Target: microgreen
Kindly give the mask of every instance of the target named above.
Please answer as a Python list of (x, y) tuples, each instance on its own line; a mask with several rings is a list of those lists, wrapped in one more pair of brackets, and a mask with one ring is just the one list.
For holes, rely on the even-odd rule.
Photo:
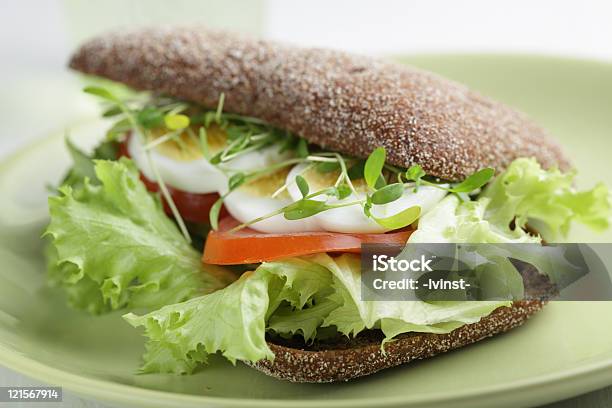
[(336, 187), (338, 199), (342, 200), (346, 198), (351, 195), (352, 189), (346, 184), (340, 184), (340, 185)]
[(110, 129), (106, 133), (106, 141), (114, 141), (128, 132), (132, 129), (132, 125), (131, 121), (127, 118), (123, 118), (112, 125)]
[[(129, 108), (122, 100), (112, 93), (104, 88), (90, 86), (84, 88), (84, 92), (94, 95), (114, 104), (122, 112), (123, 116), (111, 129), (107, 134), (107, 139), (111, 138), (115, 139), (120, 133), (125, 133), (132, 130), (140, 137), (143, 138), (143, 143), (147, 141), (149, 134), (149, 130), (140, 124), (132, 109)], [(190, 244), (191, 238), (184, 221), (173, 200), (164, 181), (161, 177), (156, 165), (152, 159), (149, 151), (145, 149), (145, 155), (149, 166), (152, 170), (156, 181), (164, 198), (174, 217), (185, 240)], [(131, 125), (128, 128), (127, 124)]]
[(373, 204), (371, 200), (371, 196), (367, 194), (366, 198), (366, 202), (364, 203), (363, 210), (364, 214), (368, 217), (371, 217), (371, 211)]
[(295, 179), (297, 185), (303, 197), (307, 196), (309, 192), (309, 186), (305, 178), (300, 175), (297, 175)]
[(351, 191), (356, 192), (356, 191), (348, 174), (348, 169), (345, 161), (343, 157), (338, 153), (334, 153), (335, 156), (339, 163), (341, 172), (335, 184), (336, 187), (340, 185), (343, 182), (347, 184)]
[(477, 189), (481, 187), (485, 184), (494, 176), (495, 172), (494, 168), (484, 168), (474, 173), (465, 179), (465, 180), (451, 188), (447, 190), (454, 193), (468, 193)]
[(121, 109), (115, 105), (107, 109), (103, 112), (102, 116), (106, 118), (111, 117), (118, 115), (122, 113)]
[(209, 214), (209, 221), (212, 229), (214, 230), (218, 230), (218, 225), (219, 215), (224, 201), (224, 197), (222, 196), (217, 199), (211, 208)]
[(420, 206), (413, 206), (398, 213), (392, 216), (383, 218), (378, 218), (374, 216), (371, 216), (377, 223), (383, 227), (391, 230), (403, 228), (410, 225), (419, 218), (421, 210)]
[(154, 148), (171, 140), (173, 140), (179, 144), (183, 148), (181, 139), (178, 138), (181, 132), (173, 131), (174, 132), (169, 132), (159, 137), (154, 139), (148, 143), (144, 147), (145, 151), (148, 151)]
[(426, 174), (420, 165), (413, 165), (406, 171), (405, 176), (407, 180), (416, 182), (415, 183), (415, 192), (417, 191), (422, 179)]
[(244, 129), (238, 126), (232, 125), (234, 126), (228, 126), (225, 130), (228, 140), (234, 141), (244, 135)]
[(256, 125), (260, 125), (269, 126), (266, 122), (260, 119), (236, 114), (228, 113), (222, 113), (223, 117), (224, 117), (229, 120), (236, 120), (244, 123), (248, 123)]
[(109, 102), (117, 103), (121, 103), (120, 99), (118, 98), (113, 94), (109, 91), (103, 88), (99, 87), (92, 86), (88, 86), (83, 89), (84, 92), (101, 98)]
[(283, 213), (284, 217), (288, 220), (296, 220), (306, 218), (312, 216), (328, 209), (328, 207), (324, 201), (314, 200), (304, 198), (289, 205), (284, 208)]
[(386, 157), (386, 150), (382, 147), (378, 147), (370, 154), (365, 163), (364, 168), (364, 176), (366, 183), (370, 188), (375, 189), (377, 181), (381, 175), (385, 163)]
[(146, 152), (146, 156), (149, 166), (153, 171), (155, 178), (155, 180), (159, 186), (160, 190), (176, 221), (185, 239), (189, 243), (191, 243), (191, 237), (189, 233), (182, 217), (179, 212), (173, 199), (166, 185), (161, 176), (157, 167), (152, 159), (149, 151), (144, 151)]
[(364, 173), (365, 161), (361, 160), (359, 160), (354, 164), (350, 167), (348, 169), (347, 173), (349, 177), (351, 180), (355, 180), (364, 178)]
[(228, 183), (228, 191), (217, 199), (211, 208), (209, 215), (209, 220), (212, 230), (218, 230), (218, 224), (220, 212), (225, 199), (231, 192), (239, 187), (247, 181), (247, 175), (241, 172), (239, 172), (234, 174), (229, 178)]
[(434, 187), (445, 190), (451, 193), (469, 193), (485, 185), (493, 177), (495, 172), (493, 168), (484, 168), (474, 173), (458, 184), (449, 188), (437, 183), (433, 183), (424, 179), (426, 175), (425, 171), (418, 165), (413, 165), (406, 171), (405, 176), (407, 180), (415, 182), (415, 192), (420, 184)]
[(190, 120), (188, 116), (181, 114), (168, 114), (164, 116), (164, 123), (167, 129), (172, 130), (179, 130), (187, 128), (190, 124)]
[(222, 120), (222, 116), (223, 108), (225, 100), (225, 94), (221, 93), (219, 97), (219, 100), (217, 108), (215, 114), (215, 119), (216, 123), (220, 124)]
[(213, 156), (209, 159), (209, 162), (214, 165), (217, 165), (221, 163), (221, 157), (223, 152), (219, 152)]
[(206, 159), (210, 160), (210, 151), (208, 143), (207, 133), (206, 129), (203, 125), (199, 130), (199, 137), (200, 147), (203, 155)]
[[(484, 185), (492, 176), (492, 169), (484, 169), (467, 178), (463, 182), (452, 188), (425, 180), (426, 174), (418, 164), (406, 170), (384, 163), (386, 156), (385, 150), (381, 147), (374, 150), (366, 161), (356, 161), (348, 170), (344, 158), (337, 153), (319, 152), (295, 160), (309, 162), (311, 167), (323, 172), (340, 169), (340, 175), (335, 185), (315, 192), (310, 192), (310, 187), (303, 176), (297, 175), (294, 180), (302, 194), (302, 198), (284, 207), (235, 227), (233, 231), (243, 228), (277, 215), (282, 214), (286, 220), (297, 220), (307, 218), (328, 210), (348, 206), (358, 205), (362, 207), (365, 215), (385, 228), (390, 230), (404, 228), (417, 220), (422, 210), (419, 206), (413, 206), (388, 217), (377, 217), (372, 214), (373, 205), (384, 205), (397, 200), (403, 195), (406, 187), (415, 184), (422, 184), (443, 189), (452, 193), (471, 191)], [(373, 192), (366, 194), (365, 198), (347, 202), (346, 200), (354, 190), (350, 182), (351, 178), (349, 173), (357, 173), (362, 169), (367, 184)], [(392, 174), (396, 172), (398, 181), (388, 185), (383, 174), (383, 170)], [(326, 200), (312, 199), (318, 196), (336, 197), (344, 202), (330, 203)], [(253, 178), (253, 174), (245, 177), (245, 183)], [(287, 188), (285, 183), (274, 195)], [(402, 181), (402, 177), (406, 177), (407, 183)]]
[[(296, 181), (295, 177), (294, 180), (285, 183), (274, 192), (271, 196), (271, 198), (275, 198), (288, 188), (288, 186), (296, 182)], [(311, 164), (310, 164), (300, 171), (299, 175), (305, 174), (308, 171), (315, 165)]]
[(230, 190), (234, 190), (240, 186), (245, 182), (246, 178), (245, 174), (241, 172), (233, 174), (230, 178), (228, 182), (228, 186)]
[(384, 186), (372, 194), (371, 199), (372, 203), (378, 205), (383, 205), (394, 201), (398, 199), (403, 195), (404, 191), (404, 185), (400, 183), (395, 183)]
[[(204, 126), (208, 128), (216, 119), (216, 113), (211, 111), (207, 111), (202, 115), (203, 119), (201, 119), (201, 121), (204, 125)], [(199, 119), (198, 122), (200, 121)]]
[(144, 128), (151, 129), (159, 127), (164, 124), (164, 116), (162, 112), (154, 107), (150, 106), (147, 106), (137, 113), (136, 117), (138, 121)]
[(319, 153), (320, 154), (315, 154), (306, 156), (305, 159), (311, 162), (322, 163), (324, 162), (329, 163), (338, 163), (338, 160), (335, 158), (327, 157)]
[(382, 174), (381, 174), (376, 181), (374, 188), (377, 190), (381, 189), (387, 185), (387, 184), (386, 180)]
[(296, 153), (298, 157), (305, 158), (309, 156), (309, 152), (307, 143), (305, 139), (300, 138), (298, 141), (296, 149)]
[(410, 180), (416, 181), (419, 180), (427, 174), (425, 173), (420, 165), (414, 165), (407, 169), (406, 171), (406, 178)]
[[(218, 219), (221, 207), (225, 198), (234, 190), (243, 184), (249, 182), (254, 181), (271, 173), (282, 168), (302, 162), (302, 159), (289, 159), (285, 161), (271, 165), (265, 168), (253, 171), (249, 173), (236, 173), (229, 178), (228, 185), (228, 191), (215, 202), (216, 207), (213, 206), (209, 214), (209, 218), (211, 226), (214, 230), (218, 230)], [(282, 213), (282, 211), (266, 216), (260, 217), (247, 223), (237, 226), (231, 230), (238, 230), (254, 223), (261, 219), (265, 219), (270, 216)]]
[(323, 173), (328, 173), (333, 172), (339, 169), (340, 169), (340, 164), (336, 161), (331, 161), (329, 162), (321, 162), (317, 163), (316, 167), (315, 167), (318, 172)]

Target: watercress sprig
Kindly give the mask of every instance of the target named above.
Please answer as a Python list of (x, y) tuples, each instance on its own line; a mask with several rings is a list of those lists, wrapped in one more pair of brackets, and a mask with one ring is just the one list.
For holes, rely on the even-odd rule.
[[(331, 209), (357, 205), (362, 206), (365, 215), (387, 229), (398, 229), (408, 226), (419, 218), (421, 211), (420, 206), (413, 206), (388, 217), (376, 217), (372, 212), (373, 205), (384, 205), (400, 199), (408, 188), (418, 189), (419, 185), (433, 186), (455, 194), (472, 192), (487, 183), (495, 175), (492, 168), (481, 169), (456, 185), (449, 187), (431, 182), (425, 179), (426, 174), (420, 166), (416, 165), (404, 170), (386, 163), (386, 150), (382, 147), (377, 147), (364, 162), (357, 161), (349, 168), (341, 154), (324, 152), (308, 154), (304, 151), (301, 156), (305, 162), (310, 162), (310, 166), (315, 165), (316, 170), (323, 173), (339, 170), (340, 173), (334, 186), (313, 192), (304, 176), (299, 173), (291, 183), (295, 182), (302, 196), (301, 199), (267, 214), (236, 226), (230, 231), (235, 231), (272, 217), (282, 214), (287, 220), (296, 220), (306, 218)], [(344, 200), (356, 191), (351, 181), (355, 176), (364, 179), (367, 186), (365, 198), (352, 200), (347, 202), (329, 203), (325, 200), (318, 200), (313, 198), (323, 195)], [(397, 174), (397, 182), (387, 183), (388, 176), (384, 173)], [(289, 183), (285, 183), (274, 195), (286, 188)], [(229, 190), (230, 192), (239, 185), (234, 183)], [(246, 182), (248, 178), (243, 178), (241, 183)], [(219, 202), (219, 210), (221, 206), (222, 197)], [(353, 177), (350, 176), (353, 169)]]
[[(119, 98), (109, 91), (103, 88), (90, 86), (85, 88), (84, 92), (97, 96), (108, 102), (112, 103), (116, 109), (120, 110), (125, 117), (121, 120), (126, 120), (131, 125), (123, 133), (133, 130), (138, 136), (144, 138), (143, 143), (145, 143), (148, 138), (149, 129), (144, 124), (138, 120), (138, 115), (131, 109)], [(148, 163), (154, 174), (155, 180), (159, 186), (160, 190), (170, 209), (177, 223), (182, 234), (187, 242), (191, 244), (191, 237), (184, 222), (164, 181), (161, 176), (157, 167), (151, 157), (150, 151), (146, 150), (145, 153)], [(117, 128), (116, 124), (113, 128)]]
[(404, 175), (407, 180), (411, 180), (415, 182), (415, 191), (417, 190), (418, 186), (422, 184), (438, 188), (455, 194), (464, 193), (469, 193), (482, 187), (492, 179), (495, 173), (494, 168), (484, 168), (477, 171), (469, 176), (461, 182), (450, 187), (446, 187), (443, 185), (437, 183), (433, 183), (423, 179), (426, 175), (420, 165), (413, 165), (406, 171)]
[[(408, 208), (390, 217), (378, 218), (372, 212), (373, 206), (389, 204), (401, 198), (409, 187), (416, 191), (423, 185), (435, 187), (454, 194), (465, 194), (480, 188), (493, 177), (494, 171), (490, 168), (481, 169), (455, 185), (440, 184), (427, 179), (427, 175), (418, 164), (405, 169), (386, 163), (386, 150), (382, 147), (375, 148), (365, 160), (344, 156), (336, 152), (326, 152), (310, 146), (307, 141), (288, 132), (283, 132), (259, 119), (224, 112), (225, 94), (220, 94), (216, 109), (208, 110), (193, 104), (162, 97), (152, 97), (141, 108), (129, 106), (107, 90), (100, 88), (88, 88), (86, 91), (102, 98), (112, 105), (103, 113), (109, 117), (117, 115), (118, 119), (106, 136), (114, 139), (132, 129), (139, 129), (146, 137), (145, 151), (172, 140), (182, 149), (186, 145), (182, 137), (186, 134), (198, 144), (204, 157), (228, 175), (228, 191), (216, 201), (210, 212), (211, 227), (217, 229), (220, 210), (226, 197), (239, 187), (287, 166), (302, 163), (308, 164), (302, 172), (274, 192), (273, 197), (277, 196), (292, 184), (296, 184), (302, 198), (269, 214), (257, 218), (233, 228), (236, 230), (280, 214), (290, 220), (303, 219), (334, 208), (357, 205), (361, 206), (365, 215), (387, 229), (399, 229), (411, 224), (421, 215), (419, 206)], [(240, 156), (266, 148), (275, 145), (281, 153), (288, 150), (293, 150), (293, 158), (249, 173), (237, 172), (222, 165)], [(314, 192), (303, 174), (314, 167), (320, 173), (339, 172), (333, 186)], [(222, 129), (227, 136), (227, 142), (223, 148), (213, 153), (209, 143), (208, 130), (213, 125)], [(366, 187), (361, 198), (345, 201), (352, 195), (359, 198), (353, 180), (364, 179)], [(175, 207), (163, 183), (157, 173), (158, 183), (171, 208)], [(152, 129), (163, 129), (164, 133), (152, 140), (149, 136)], [(323, 195), (336, 198), (341, 202), (330, 203), (326, 200), (314, 199)], [(181, 226), (179, 211), (172, 211)], [(152, 170), (156, 173), (155, 166), (151, 163)]]

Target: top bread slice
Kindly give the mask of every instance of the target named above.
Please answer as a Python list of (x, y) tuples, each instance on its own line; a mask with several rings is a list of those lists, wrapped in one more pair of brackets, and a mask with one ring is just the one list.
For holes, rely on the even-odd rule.
[(556, 165), (565, 169), (569, 164), (558, 145), (549, 139), (544, 130), (510, 107), (480, 95), (460, 84), (414, 68), (377, 59), (324, 49), (297, 48), (274, 42), (246, 38), (238, 35), (192, 27), (158, 27), (104, 35), (85, 43), (72, 57), (70, 66), (79, 71), (121, 82), (135, 89), (152, 91), (215, 108), (222, 92), (225, 96), (224, 110), (262, 119), (277, 127), (290, 131), (322, 147), (358, 157), (365, 157), (378, 146), (386, 147), (388, 163), (403, 167), (419, 164), (428, 174), (452, 181), (460, 180), (482, 167), (493, 167), (499, 172), (517, 157), (534, 157), (545, 167)]

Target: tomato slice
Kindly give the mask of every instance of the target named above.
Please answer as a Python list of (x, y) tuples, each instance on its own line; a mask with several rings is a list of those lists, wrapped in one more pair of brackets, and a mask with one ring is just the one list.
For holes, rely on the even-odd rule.
[[(210, 209), (219, 197), (217, 193), (198, 194), (188, 192), (167, 186), (169, 192), (179, 212), (184, 219), (191, 222), (202, 224), (209, 224), (209, 217)], [(150, 192), (159, 192), (159, 185), (155, 182), (145, 177), (141, 171), (140, 178)], [(123, 156), (130, 158), (127, 146), (127, 139), (119, 145), (119, 157)], [(166, 201), (162, 195), (162, 200), (165, 212), (169, 215), (173, 215)], [(223, 207), (219, 216), (223, 216), (228, 213)]]
[(282, 258), (327, 252), (360, 253), (362, 244), (405, 244), (413, 230), (403, 230), (381, 234), (365, 234), (322, 232), (309, 232), (274, 234), (263, 233), (247, 228), (232, 232), (227, 232), (240, 223), (229, 215), (220, 221), (218, 231), (212, 231), (208, 234), (202, 260), (209, 264), (227, 265), (257, 263), (275, 260)]

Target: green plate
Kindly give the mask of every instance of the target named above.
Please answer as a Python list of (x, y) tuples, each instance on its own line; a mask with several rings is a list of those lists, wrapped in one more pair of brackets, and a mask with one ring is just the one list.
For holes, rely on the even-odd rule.
[[(551, 304), (523, 327), (456, 352), (389, 370), (367, 378), (343, 384), (299, 385), (277, 381), (239, 363), (236, 367), (218, 359), (192, 376), (134, 375), (143, 349), (143, 338), (116, 314), (94, 318), (67, 308), (60, 294), (46, 287), (39, 237), (46, 220), (45, 183), (58, 180), (68, 161), (58, 134), (22, 151), (0, 166), (0, 364), (46, 382), (57, 384), (88, 397), (132, 406), (163, 407), (242, 406), (246, 407), (381, 406), (474, 407), (531, 405), (557, 400), (612, 384), (612, 302), (571, 302)], [(579, 185), (590, 185), (597, 179), (612, 185), (609, 156), (612, 130), (612, 67), (601, 63), (549, 58), (517, 56), (457, 56), (417, 56), (405, 60), (456, 79), (524, 110), (558, 137), (580, 170)], [(74, 125), (71, 132), (82, 145), (91, 145), (104, 126), (97, 121)], [(612, 242), (612, 234), (598, 236), (577, 228), (570, 237), (575, 240)]]

